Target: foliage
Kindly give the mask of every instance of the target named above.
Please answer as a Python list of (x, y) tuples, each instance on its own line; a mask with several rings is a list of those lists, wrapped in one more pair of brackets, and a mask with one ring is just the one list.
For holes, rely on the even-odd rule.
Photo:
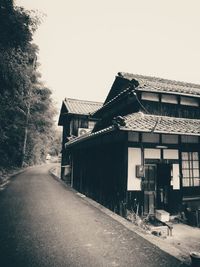
[(26, 50), (26, 46), (31, 42), (33, 38), (33, 34), (36, 30), (40, 22), (40, 20), (35, 11), (26, 11), (24, 8), (20, 7), (14, 6), (12, 0), (0, 0), (0, 33), (1, 39), (0, 46), (3, 47), (7, 48), (20, 47)]
[(14, 6), (12, 0), (0, 0), (0, 91), (0, 159), (1, 157), (0, 167), (6, 167), (35, 164), (39, 163), (45, 159), (54, 125), (52, 118), (55, 114), (51, 97), (51, 91), (40, 82), (40, 75), (37, 70), (38, 66), (37, 59), (38, 47), (32, 43), (34, 33), (40, 23), (40, 20), (36, 13), (24, 10), (23, 8)]
[(61, 131), (59, 130), (55, 130), (54, 132), (55, 134), (51, 137), (50, 141), (51, 140), (50, 142), (49, 149), (48, 153), (52, 156), (59, 156), (59, 155), (61, 152)]
[(53, 105), (51, 97), (51, 91), (47, 88), (43, 87), (41, 83), (32, 90), (32, 94), (31, 98), (32, 102), (30, 106), (30, 112), (28, 126), (28, 134), (27, 145), (28, 143), (25, 159), (26, 163), (31, 164), (37, 164), (41, 162), (45, 161), (47, 153), (49, 152), (49, 148), (51, 144), (52, 138), (52, 134), (53, 136), (55, 130), (54, 127), (55, 127), (52, 118), (54, 116), (55, 112), (54, 108), (52, 108)]

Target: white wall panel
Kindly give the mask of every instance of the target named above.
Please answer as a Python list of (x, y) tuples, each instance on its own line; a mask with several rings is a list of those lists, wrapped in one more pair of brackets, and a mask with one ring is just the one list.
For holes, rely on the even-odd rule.
[(174, 149), (164, 149), (163, 152), (163, 158), (166, 159), (179, 159), (178, 152), (178, 150)]
[(144, 152), (144, 158), (147, 159), (159, 159), (161, 158), (161, 154), (160, 149), (145, 149)]
[(127, 190), (130, 191), (134, 190), (136, 191), (140, 191), (141, 189), (141, 178), (137, 178), (136, 175), (136, 165), (141, 165), (141, 149), (139, 148), (128, 148), (128, 177)]
[(179, 190), (180, 188), (180, 177), (179, 168), (179, 164), (173, 164), (172, 172), (173, 174), (173, 181), (172, 179), (173, 189), (175, 190)]

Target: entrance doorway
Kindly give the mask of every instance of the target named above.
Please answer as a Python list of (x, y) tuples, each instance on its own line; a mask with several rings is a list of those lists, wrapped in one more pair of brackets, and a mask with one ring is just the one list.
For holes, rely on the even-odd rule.
[(162, 209), (171, 212), (173, 208), (173, 198), (172, 196), (173, 192), (171, 184), (171, 180), (172, 164), (166, 163), (158, 163), (154, 164), (145, 164), (145, 175), (143, 183), (144, 199), (144, 213), (147, 214), (154, 214), (156, 208), (157, 209)]
[(144, 199), (144, 214), (154, 214), (155, 207), (156, 191), (156, 175), (157, 165), (155, 164), (145, 164), (145, 175), (143, 183)]
[(157, 170), (156, 193), (156, 208), (158, 209), (162, 209), (168, 211), (172, 210), (171, 209), (170, 193), (172, 192), (171, 179), (171, 172), (172, 168), (171, 164), (162, 163), (158, 163), (160, 164), (157, 164)]

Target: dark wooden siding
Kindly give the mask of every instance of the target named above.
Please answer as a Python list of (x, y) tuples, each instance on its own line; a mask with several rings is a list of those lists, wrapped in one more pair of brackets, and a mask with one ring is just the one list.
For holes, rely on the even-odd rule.
[(77, 150), (73, 152), (73, 186), (75, 189), (88, 196), (112, 210), (118, 213), (123, 213), (123, 203), (125, 202), (126, 194), (127, 177), (126, 172), (127, 171), (125, 151), (126, 151), (125, 147), (123, 143), (118, 143), (116, 144), (105, 144), (97, 147), (93, 147), (82, 149)]
[[(63, 166), (69, 164), (69, 160), (68, 151), (67, 152), (65, 148), (65, 144), (67, 141), (67, 136), (69, 136), (70, 130), (70, 125), (68, 120), (66, 118), (65, 123), (63, 126), (62, 141), (62, 153), (61, 166)], [(62, 168), (61, 170), (61, 176), (63, 176), (63, 174), (64, 170)]]
[[(167, 116), (178, 117), (188, 118), (195, 119), (200, 119), (200, 108), (198, 107), (187, 106), (178, 104), (170, 104), (161, 102), (157, 102), (146, 100), (142, 100), (141, 102), (144, 107), (145, 107), (146, 111), (151, 114)], [(140, 110), (143, 112), (145, 112), (141, 105)]]
[(71, 123), (70, 121), (71, 126), (71, 130), (70, 134), (76, 136), (78, 136), (78, 129), (81, 128), (88, 128), (88, 117), (78, 117), (76, 116), (75, 118), (75, 116), (71, 118)]

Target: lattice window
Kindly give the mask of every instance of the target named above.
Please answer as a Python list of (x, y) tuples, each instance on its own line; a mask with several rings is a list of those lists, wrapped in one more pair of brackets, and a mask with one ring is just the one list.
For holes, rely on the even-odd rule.
[(200, 186), (200, 181), (199, 162), (199, 156), (198, 152), (182, 152), (182, 165), (183, 183), (183, 187), (191, 187)]

